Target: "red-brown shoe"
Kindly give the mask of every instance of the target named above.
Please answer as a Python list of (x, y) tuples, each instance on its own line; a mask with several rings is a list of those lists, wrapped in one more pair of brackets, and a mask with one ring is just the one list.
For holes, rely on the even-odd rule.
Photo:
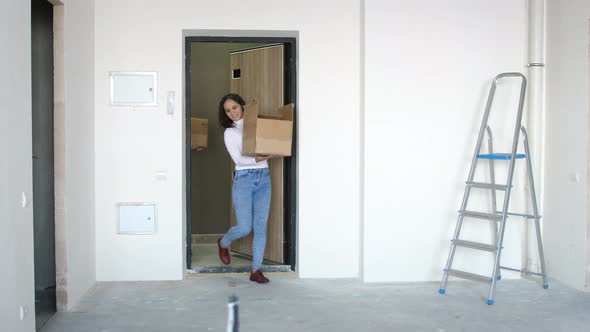
[(264, 276), (260, 270), (255, 270), (257, 271), (252, 272), (250, 278), (251, 281), (254, 281), (258, 283), (268, 283), (269, 281), (269, 279)]
[(218, 248), (220, 260), (224, 263), (222, 264), (229, 265), (230, 263), (230, 256), (228, 248), (223, 248), (220, 241), (221, 241), (221, 238), (219, 238), (218, 241)]

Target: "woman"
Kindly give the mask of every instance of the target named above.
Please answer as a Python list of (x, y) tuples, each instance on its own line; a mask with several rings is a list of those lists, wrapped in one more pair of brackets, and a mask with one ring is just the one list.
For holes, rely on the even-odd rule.
[(254, 233), (253, 242), (253, 262), (250, 280), (260, 283), (266, 283), (270, 281), (260, 272), (266, 243), (267, 223), (271, 198), (271, 185), (267, 159), (271, 157), (267, 155), (246, 156), (242, 155), (243, 117), (245, 102), (238, 94), (228, 94), (222, 98), (219, 104), (219, 116), (220, 124), (225, 128), (224, 139), (226, 147), (235, 165), (234, 179), (232, 193), (233, 205), (236, 213), (237, 225), (231, 228), (223, 237), (218, 240), (219, 255), (221, 260), (225, 265), (230, 264), (229, 246), (235, 240), (246, 237), (253, 229)]

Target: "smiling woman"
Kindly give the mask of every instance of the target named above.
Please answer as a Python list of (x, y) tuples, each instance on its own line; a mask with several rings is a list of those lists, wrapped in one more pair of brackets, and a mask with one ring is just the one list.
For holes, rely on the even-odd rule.
[(242, 97), (236, 94), (228, 94), (221, 98), (219, 105), (219, 120), (222, 127), (226, 128), (230, 128), (234, 126), (234, 121), (242, 120), (243, 114), (243, 110), (246, 104)]
[(233, 226), (223, 237), (218, 240), (219, 255), (222, 262), (226, 265), (230, 264), (229, 245), (234, 241), (247, 236), (253, 231), (254, 232), (252, 251), (253, 260), (250, 280), (260, 283), (265, 283), (269, 281), (260, 270), (262, 264), (266, 243), (267, 227), (271, 198), (271, 183), (267, 160), (271, 156), (246, 156), (242, 154), (243, 118), (245, 103), (242, 97), (236, 94), (228, 94), (221, 98), (219, 105), (219, 114), (220, 124), (225, 128), (224, 136), (225, 145), (235, 165), (235, 173), (232, 191), (232, 199), (238, 225)]

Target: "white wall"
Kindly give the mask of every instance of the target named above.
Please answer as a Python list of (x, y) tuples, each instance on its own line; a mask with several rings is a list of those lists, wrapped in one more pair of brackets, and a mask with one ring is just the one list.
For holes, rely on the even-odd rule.
[[(308, 0), (287, 2), (265, 1), (247, 2), (233, 0), (221, 2), (184, 0), (166, 1), (131, 1), (102, 0), (95, 4), (95, 90), (96, 268), (97, 280), (118, 280), (179, 279), (183, 277), (185, 238), (183, 233), (184, 185), (182, 86), (183, 60), (183, 29), (255, 30), (290, 30), (299, 32), (299, 70), (298, 75), (299, 141), (298, 273), (302, 277), (354, 277), (358, 275), (359, 230), (359, 165), (360, 7), (358, 0), (316, 2)], [(159, 72), (159, 95), (162, 99), (167, 91), (176, 91), (178, 105), (174, 116), (166, 116), (164, 102), (157, 107), (136, 110), (109, 107), (108, 72), (116, 70), (154, 70)], [(158, 204), (158, 233), (153, 236), (116, 236), (115, 203), (129, 201), (152, 201)], [(167, 181), (154, 181), (155, 171), (167, 170)]]
[[(0, 306), (0, 320), (4, 331), (34, 331), (35, 326), (34, 311), (34, 293), (33, 238), (33, 216), (31, 202), (24, 209), (21, 205), (21, 193), (26, 191), (28, 198), (32, 200), (32, 154), (31, 115), (31, 10), (29, 1), (11, 0), (3, 3), (3, 9), (0, 13), (0, 55), (0, 100), (0, 149), (5, 152), (0, 165), (0, 243), (0, 265), (2, 269), (0, 276), (1, 293)], [(19, 317), (19, 309), (21, 305), (26, 307), (27, 313), (23, 322)]]
[[(365, 33), (366, 53), (365, 140), (364, 279), (369, 282), (392, 281), (425, 281), (440, 280), (448, 252), (479, 127), (490, 83), (495, 74), (508, 71), (525, 71), (526, 21), (525, 1), (504, 0), (484, 1), (462, 0), (444, 1), (430, 0), (406, 1), (366, 0)], [(516, 84), (504, 83), (500, 88), (492, 122), (498, 150), (507, 151), (513, 134)], [(503, 263), (519, 269), (521, 262), (522, 219), (511, 217), (506, 233)], [(492, 255), (458, 254), (455, 267), (491, 276)], [(491, 228), (485, 221), (465, 219), (463, 237), (491, 243)], [(488, 196), (473, 190), (475, 203), (471, 209), (482, 209), (488, 206)], [(512, 207), (515, 211), (523, 207), (521, 184), (516, 184)], [(515, 182), (522, 182), (523, 171), (516, 172)], [(501, 182), (504, 177), (497, 175), (497, 181)]]
[(64, 191), (66, 254), (65, 269), (66, 273), (67, 309), (73, 308), (84, 294), (96, 281), (95, 263), (94, 178), (95, 161), (94, 154), (94, 0), (67, 0), (64, 4), (64, 67), (65, 89), (65, 150)]
[(588, 150), (589, 70), (589, 39), (590, 2), (583, 0), (561, 1), (547, 0), (547, 7), (546, 108), (547, 112), (546, 165), (546, 195), (544, 205), (546, 223), (544, 230), (547, 261), (550, 276), (581, 290), (585, 283), (586, 251), (588, 246), (587, 231)]

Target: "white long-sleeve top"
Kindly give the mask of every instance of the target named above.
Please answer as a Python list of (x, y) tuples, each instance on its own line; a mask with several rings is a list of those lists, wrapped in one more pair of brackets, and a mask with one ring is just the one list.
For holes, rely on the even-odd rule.
[(224, 140), (226, 148), (235, 164), (235, 170), (268, 168), (268, 164), (266, 160), (256, 163), (255, 157), (242, 155), (243, 122), (243, 119), (241, 119), (235, 123), (235, 127), (225, 129), (224, 134)]

